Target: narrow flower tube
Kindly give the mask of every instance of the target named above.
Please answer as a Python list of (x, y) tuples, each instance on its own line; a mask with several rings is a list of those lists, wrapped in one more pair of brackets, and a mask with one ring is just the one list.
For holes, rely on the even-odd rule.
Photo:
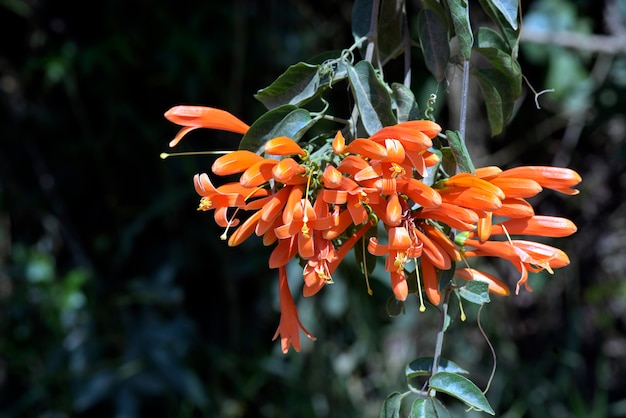
[(190, 106), (180, 105), (172, 108), (167, 111), (164, 116), (170, 121), (179, 125), (184, 126), (170, 143), (170, 147), (174, 147), (182, 138), (185, 135), (192, 130), (199, 128), (206, 128), (222, 130), (245, 134), (249, 128), (249, 126), (228, 112), (223, 110), (209, 107), (199, 106)]
[(262, 156), (247, 150), (239, 150), (223, 155), (215, 160), (212, 166), (213, 173), (223, 176), (240, 173), (246, 170), (256, 163), (265, 160)]
[(566, 168), (546, 166), (522, 166), (509, 169), (502, 172), (498, 177), (513, 177), (531, 179), (535, 181), (543, 187), (551, 189), (569, 195), (576, 195), (580, 191), (572, 188), (579, 184), (582, 180), (580, 176), (576, 171)]
[(508, 233), (517, 235), (518, 234), (538, 236), (549, 237), (553, 238), (570, 236), (577, 231), (576, 225), (568, 219), (560, 217), (546, 216), (537, 215), (526, 218), (511, 219), (501, 223), (492, 225), (491, 234), (495, 235)]
[(271, 139), (265, 143), (264, 148), (265, 153), (270, 155), (283, 156), (295, 155), (304, 156), (307, 154), (293, 139), (283, 136)]
[(455, 276), (459, 277), (466, 281), (475, 280), (487, 283), (489, 292), (501, 296), (508, 296), (510, 293), (509, 287), (505, 283), (495, 276), (479, 270), (471, 268), (459, 268), (455, 270)]

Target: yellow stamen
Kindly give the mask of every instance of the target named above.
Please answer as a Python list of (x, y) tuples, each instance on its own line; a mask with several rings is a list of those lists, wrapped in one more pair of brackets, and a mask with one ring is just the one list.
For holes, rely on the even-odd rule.
[(389, 169), (392, 173), (392, 177), (396, 177), (403, 176), (406, 174), (406, 170), (400, 165), (396, 163), (392, 163), (391, 167)]
[(365, 239), (362, 239), (362, 256), (364, 273), (367, 289), (368, 295), (372, 296), (373, 295), (373, 291), (370, 286), (368, 273), (367, 264)]
[(407, 256), (404, 252), (398, 252), (396, 255), (394, 262), (394, 265), (398, 267), (397, 273), (399, 273), (404, 270), (404, 265), (407, 261), (408, 257)]
[(197, 209), (199, 211), (207, 211), (211, 209), (212, 207), (212, 202), (209, 197), (206, 196), (201, 198), (200, 203)]
[(466, 316), (463, 307), (462, 300), (459, 296), (458, 300), (459, 300), (460, 313), (461, 317), (461, 321), (465, 321), (467, 318)]

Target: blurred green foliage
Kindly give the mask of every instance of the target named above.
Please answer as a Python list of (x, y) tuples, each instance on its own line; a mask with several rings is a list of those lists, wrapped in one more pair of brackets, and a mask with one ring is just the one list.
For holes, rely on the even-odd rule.
[[(169, 107), (181, 103), (223, 107), (250, 123), (264, 111), (252, 96), (295, 62), (350, 45), (351, 1), (329, 1), (137, 2), (68, 3), (9, 0), (0, 2), (0, 27), (12, 29), (0, 41), (0, 253), (0, 417), (83, 417), (276, 417), (377, 416), (384, 396), (404, 384), (404, 364), (414, 358), (431, 354), (439, 314), (432, 309), (420, 315), (415, 301), (407, 303), (406, 314), (391, 319), (385, 315), (388, 283), (377, 268), (370, 298), (356, 265), (344, 267), (335, 282), (314, 299), (298, 299), (303, 321), (319, 340), (303, 345), (303, 352), (283, 356), (271, 338), (278, 322), (276, 276), (266, 268), (268, 250), (256, 242), (228, 249), (211, 217), (195, 211), (197, 200), (190, 181), (194, 173), (208, 170), (212, 157), (157, 159), (177, 129), (161, 117)], [(480, 105), (470, 115), (468, 146), (480, 165), (554, 164), (572, 166), (584, 176), (580, 196), (566, 200), (552, 194), (535, 203), (541, 213), (569, 216), (580, 230), (565, 246), (573, 264), (552, 277), (543, 274), (530, 279), (535, 291), (492, 301), (480, 318), (498, 353), (498, 368), (488, 398), (501, 417), (617, 417), (626, 415), (626, 290), (625, 286), (626, 196), (626, 57), (522, 41), (521, 68), (535, 90), (554, 88), (556, 93), (539, 96), (539, 111), (528, 88), (504, 134), (492, 139)], [(567, 30), (582, 34), (623, 36), (626, 26), (624, 1), (534, 0), (523, 4), (528, 30)], [(462, 355), (455, 359), (484, 388), (492, 363), (490, 352), (475, 325), (477, 311), (467, 306), (468, 322), (452, 321), (446, 342)], [(186, 150), (200, 149), (207, 140), (218, 149), (232, 148), (239, 138), (228, 133), (193, 132), (180, 147)], [(446, 89), (454, 97), (454, 71), (438, 88), (438, 121), (454, 128), (454, 101), (443, 100)], [(414, 92), (421, 105), (436, 88), (415, 53)], [(515, 282), (515, 273), (496, 264), (502, 277)], [(420, 2), (408, 1), (407, 7), (416, 17)], [(298, 290), (298, 273), (289, 274)]]

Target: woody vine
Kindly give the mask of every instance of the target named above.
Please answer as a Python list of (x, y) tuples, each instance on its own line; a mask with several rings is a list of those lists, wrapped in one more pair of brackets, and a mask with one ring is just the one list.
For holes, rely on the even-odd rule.
[[(277, 270), (281, 317), (274, 339), (279, 339), (282, 351), (300, 350), (300, 333), (316, 340), (300, 320), (287, 278), (287, 264), (295, 260), (302, 266), (303, 296), (312, 296), (333, 283), (338, 266), (353, 252), (364, 276), (367, 291), (371, 293), (368, 280), (377, 264), (384, 265), (390, 280), (389, 314), (401, 312), (409, 295), (416, 295), (421, 311), (434, 308), (441, 312), (441, 327), (434, 345), (433, 356), (414, 360), (406, 366), (407, 391), (391, 393), (381, 407), (381, 417), (396, 417), (406, 410), (411, 417), (446, 416), (445, 407), (436, 395), (440, 392), (455, 397), (473, 409), (495, 415), (483, 391), (463, 375), (468, 373), (454, 362), (441, 358), (451, 296), (480, 306), (490, 301), (490, 295), (509, 296), (509, 285), (483, 268), (479, 257), (497, 257), (507, 261), (520, 273), (514, 292), (528, 286), (528, 274), (568, 266), (568, 256), (558, 248), (531, 240), (535, 237), (567, 237), (577, 230), (569, 219), (538, 214), (527, 200), (546, 189), (573, 196), (581, 177), (568, 167), (526, 166), (503, 170), (495, 166), (475, 167), (465, 145), (469, 80), (479, 83), (492, 135), (501, 134), (521, 93), (523, 76), (517, 58), (521, 20), (518, 1), (479, 0), (479, 5), (498, 30), (484, 26), (471, 28), (469, 2), (458, 0), (425, 0), (417, 18), (416, 32), (411, 32), (403, 0), (356, 0), (353, 9), (353, 31), (355, 44), (338, 53), (330, 52), (292, 66), (255, 96), (269, 109), (249, 126), (225, 110), (199, 106), (176, 105), (164, 115), (170, 121), (183, 127), (170, 143), (173, 148), (188, 132), (200, 128), (219, 129), (243, 134), (240, 144), (217, 158), (209, 171), (197, 174), (192, 181), (200, 199), (198, 210), (212, 212), (229, 246), (237, 246), (254, 235), (260, 237), (259, 245), (274, 247), (267, 264)], [(444, 90), (449, 67), (455, 67), (462, 78), (458, 130), (444, 130), (433, 117), (434, 93), (422, 107), (411, 90), (411, 52), (419, 47), (426, 67)], [(401, 82), (391, 82), (384, 73), (387, 63), (403, 58), (404, 74)], [(352, 107), (331, 102), (329, 90), (348, 86)], [(239, 175), (238, 181), (224, 183), (219, 176)], [(458, 51), (452, 55), (450, 44), (458, 45)]]

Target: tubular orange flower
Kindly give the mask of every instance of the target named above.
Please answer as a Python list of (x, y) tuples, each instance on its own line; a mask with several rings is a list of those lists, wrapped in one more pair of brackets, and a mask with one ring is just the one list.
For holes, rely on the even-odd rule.
[(190, 106), (180, 105), (169, 109), (164, 115), (168, 120), (174, 123), (185, 127), (178, 132), (174, 139), (170, 142), (169, 146), (173, 147), (189, 132), (198, 128), (207, 128), (223, 130), (244, 134), (249, 130), (249, 126), (228, 112), (215, 108), (199, 106)]
[(560, 217), (546, 216), (537, 215), (526, 218), (511, 219), (501, 223), (492, 225), (491, 234), (495, 235), (508, 233), (517, 235), (518, 234), (538, 236), (549, 237), (565, 237), (571, 235), (577, 231), (576, 225), (568, 219)]
[(522, 166), (509, 169), (504, 171), (498, 176), (503, 178), (514, 177), (534, 180), (543, 187), (551, 189), (569, 195), (576, 195), (580, 191), (572, 188), (580, 183), (582, 180), (579, 174), (573, 170), (566, 168), (543, 166)]
[(262, 156), (247, 150), (239, 150), (223, 155), (215, 160), (212, 166), (212, 172), (218, 175), (224, 176), (243, 172), (255, 164), (264, 160)]
[(306, 168), (297, 163), (293, 158), (286, 158), (281, 160), (278, 164), (273, 167), (272, 173), (275, 180), (284, 184), (292, 185), (303, 184), (307, 182), (307, 178), (304, 174), (306, 173)]
[(292, 139), (284, 136), (271, 139), (265, 143), (264, 148), (265, 154), (281, 156), (296, 155), (305, 156), (306, 152)]
[(301, 350), (300, 337), (300, 330), (302, 330), (308, 338), (315, 341), (316, 339), (310, 332), (306, 330), (300, 321), (296, 306), (290, 291), (285, 266), (279, 267), (279, 279), (278, 284), (279, 288), (280, 310), (281, 312), (279, 326), (272, 340), (276, 340), (280, 335), (281, 345), (281, 350), (285, 355), (289, 350), (292, 345), (297, 352)]
[(429, 259), (423, 257), (421, 260), (421, 266), (422, 278), (426, 294), (430, 302), (435, 306), (437, 306), (441, 303), (442, 297), (441, 291), (439, 289), (439, 278), (436, 270), (434, 266)]

